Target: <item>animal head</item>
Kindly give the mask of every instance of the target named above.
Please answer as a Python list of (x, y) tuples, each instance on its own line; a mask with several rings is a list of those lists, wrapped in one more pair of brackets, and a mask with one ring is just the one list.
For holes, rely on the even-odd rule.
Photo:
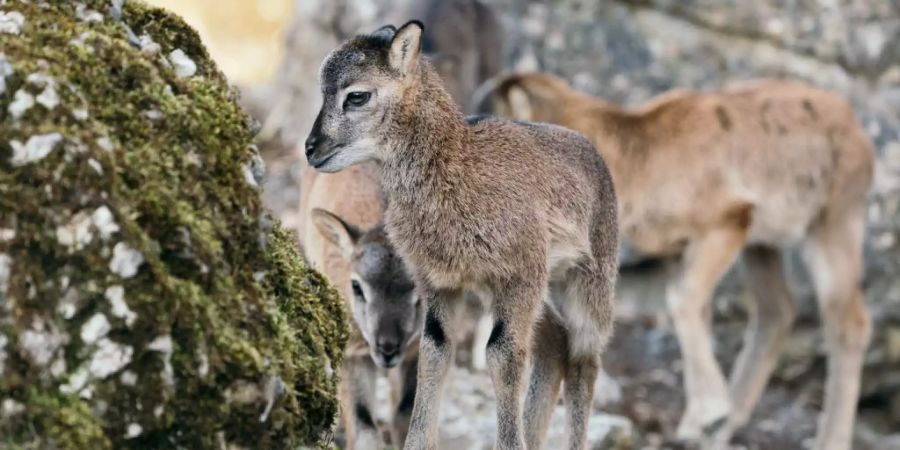
[(423, 28), (421, 22), (413, 21), (397, 29), (390, 25), (380, 28), (370, 35), (358, 36), (341, 45), (326, 58), (320, 69), (320, 83), (323, 96), (323, 104), (304, 147), (309, 165), (322, 172), (336, 172), (349, 166), (369, 160), (380, 160), (379, 149), (384, 146), (379, 137), (385, 134), (380, 128), (392, 122), (391, 117), (395, 105), (402, 101), (407, 91), (418, 80), (419, 58)]
[(560, 117), (565, 114), (562, 107), (571, 104), (572, 97), (581, 96), (562, 79), (552, 75), (541, 73), (527, 73), (521, 74), (502, 75), (491, 79), (481, 85), (474, 95), (477, 109), (479, 113), (501, 116), (523, 121), (554, 123), (560, 123)]
[(352, 314), (364, 338), (369, 343), (370, 355), (379, 367), (393, 367), (401, 362), (404, 349), (412, 342), (423, 325), (424, 307), (415, 293), (414, 284), (402, 261), (393, 248), (382, 225), (378, 225), (367, 231), (363, 232), (332, 213), (316, 208), (312, 212), (312, 221), (324, 237), (336, 245), (350, 266), (350, 285), (338, 287), (348, 298)]

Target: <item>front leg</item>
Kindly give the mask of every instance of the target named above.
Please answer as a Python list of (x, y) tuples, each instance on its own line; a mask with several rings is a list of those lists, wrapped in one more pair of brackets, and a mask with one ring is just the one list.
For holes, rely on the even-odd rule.
[(423, 283), (419, 283), (420, 297), (427, 302), (427, 312), (421, 340), (418, 365), (418, 377), (411, 419), (404, 448), (408, 450), (436, 449), (438, 434), (437, 423), (440, 401), (444, 382), (452, 361), (454, 351), (453, 332), (452, 334), (455, 303), (461, 301), (461, 291), (432, 289)]
[(417, 353), (406, 358), (399, 368), (399, 384), (398, 389), (400, 397), (396, 407), (396, 411), (393, 419), (392, 428), (392, 442), (395, 447), (402, 448), (405, 444), (415, 400), (417, 381), (418, 359)]

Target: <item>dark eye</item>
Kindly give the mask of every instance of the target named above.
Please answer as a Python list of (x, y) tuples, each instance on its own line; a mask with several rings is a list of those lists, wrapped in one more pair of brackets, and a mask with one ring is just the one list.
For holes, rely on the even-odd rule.
[(351, 283), (352, 289), (354, 296), (355, 296), (362, 300), (365, 300), (365, 297), (361, 287), (358, 281), (354, 280)]
[(365, 105), (369, 100), (371, 96), (371, 92), (355, 91), (349, 93), (346, 98), (344, 107), (349, 106), (359, 107)]

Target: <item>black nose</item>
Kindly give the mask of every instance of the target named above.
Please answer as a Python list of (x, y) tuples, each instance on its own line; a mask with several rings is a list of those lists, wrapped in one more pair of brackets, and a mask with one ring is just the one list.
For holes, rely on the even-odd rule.
[(400, 344), (398, 341), (385, 339), (378, 339), (377, 346), (376, 344), (377, 349), (386, 359), (390, 359), (392, 357), (396, 355), (400, 352)]
[(315, 135), (310, 135), (305, 142), (305, 154), (308, 159), (313, 153), (321, 140), (319, 136)]

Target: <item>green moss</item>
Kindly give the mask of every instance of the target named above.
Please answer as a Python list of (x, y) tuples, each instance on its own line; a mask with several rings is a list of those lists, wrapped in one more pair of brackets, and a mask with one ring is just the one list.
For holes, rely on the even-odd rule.
[[(0, 363), (0, 401), (25, 407), (0, 423), (0, 446), (35, 448), (220, 448), (224, 442), (255, 448), (283, 448), (315, 444), (330, 427), (336, 412), (336, 375), (347, 334), (345, 313), (336, 294), (321, 275), (306, 267), (296, 253), (294, 237), (266, 218), (256, 185), (248, 176), (256, 156), (248, 118), (193, 30), (174, 15), (128, 0), (122, 20), (138, 36), (147, 36), (160, 47), (140, 49), (128, 42), (126, 27), (112, 18), (105, 0), (84, 1), (84, 10), (101, 12), (103, 21), (80, 21), (77, 2), (30, 2), (11, 0), (0, 6), (0, 11), (21, 13), (26, 19), (19, 35), (0, 33), (0, 75), (4, 58), (12, 68), (0, 97), (0, 257), (7, 258), (9, 275), (0, 287)], [(45, 155), (20, 164), (17, 149), (34, 137), (53, 133), (63, 138)], [(119, 247), (134, 249), (144, 261), (134, 274), (111, 268)], [(168, 55), (179, 48), (197, 65), (193, 77), (178, 78)], [(94, 339), (82, 337), (86, 325), (100, 316), (110, 324), (108, 332)], [(14, 118), (10, 106), (27, 93), (37, 102)], [(114, 225), (91, 217), (104, 209), (111, 211)], [(111, 299), (121, 286), (127, 313)], [(269, 397), (276, 399), (270, 415), (259, 421)]]

